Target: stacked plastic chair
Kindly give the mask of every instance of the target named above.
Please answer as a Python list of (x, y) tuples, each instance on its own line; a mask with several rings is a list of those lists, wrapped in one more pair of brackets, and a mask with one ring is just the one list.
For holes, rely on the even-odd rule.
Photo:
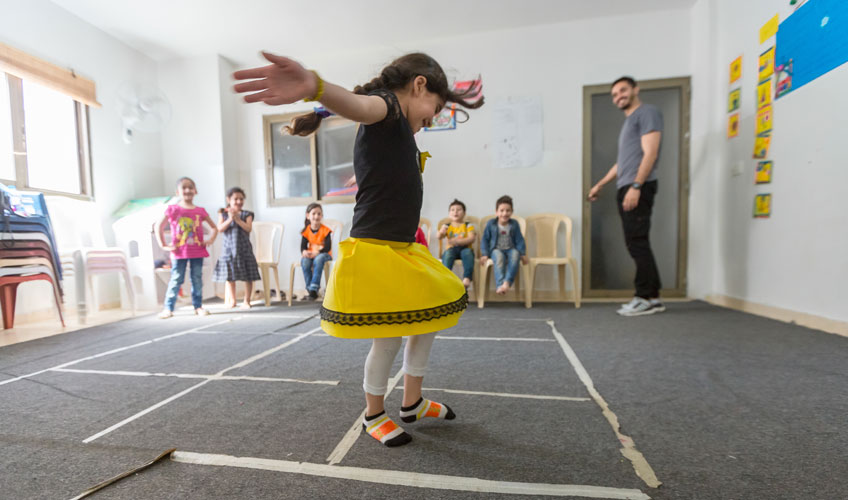
[[(80, 322), (84, 322), (87, 310), (91, 309), (96, 311), (97, 300), (93, 285), (93, 275), (98, 274), (118, 273), (123, 277), (127, 295), (134, 315), (135, 313), (135, 296), (130, 275), (127, 257), (120, 247), (107, 247), (99, 224), (99, 215), (93, 203), (60, 196), (50, 196), (47, 200), (56, 213), (68, 214), (69, 220), (62, 219), (62, 223), (58, 230), (59, 254), (61, 262), (74, 265), (70, 267), (76, 285), (77, 305)], [(87, 307), (87, 294), (91, 295), (93, 307)], [(77, 224), (79, 220), (94, 221), (94, 224)]]
[(0, 302), (2, 308), (4, 329), (14, 327), (16, 297), (18, 287), (21, 283), (37, 280), (46, 280), (52, 285), (53, 297), (62, 326), (65, 326), (62, 309), (62, 290), (61, 286), (62, 272), (61, 262), (57, 249), (52, 225), (44, 197), (41, 193), (24, 191), (19, 191), (12, 187), (0, 185), (0, 203), (2, 210), (0, 217)]

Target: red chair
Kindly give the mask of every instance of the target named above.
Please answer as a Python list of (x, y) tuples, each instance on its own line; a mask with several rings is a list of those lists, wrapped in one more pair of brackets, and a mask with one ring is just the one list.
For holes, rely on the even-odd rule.
[[(37, 280), (48, 280), (56, 290), (56, 285), (52, 277), (47, 273), (37, 273), (39, 274), (21, 275), (14, 275), (0, 276), (0, 306), (2, 306), (3, 324), (5, 329), (9, 329), (14, 327), (16, 297), (17, 288), (20, 283)], [(54, 298), (61, 323), (64, 329), (65, 324), (58, 295), (54, 292)]]

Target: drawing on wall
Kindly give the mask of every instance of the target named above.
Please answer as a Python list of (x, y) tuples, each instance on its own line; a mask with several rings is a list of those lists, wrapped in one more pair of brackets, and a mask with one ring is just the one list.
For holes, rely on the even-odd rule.
[(742, 57), (741, 55), (730, 63), (729, 79), (729, 83), (731, 84), (737, 81), (741, 77), (742, 73)]
[(805, 2), (791, 15), (780, 24), (776, 39), (777, 47), (775, 61), (778, 67), (788, 72), (779, 76), (776, 83), (778, 97), (791, 92), (820, 77), (848, 61), (848, 3), (844, 0), (817, 0)]
[(768, 152), (770, 145), (771, 136), (767, 136), (763, 137), (756, 137), (755, 141), (753, 157), (756, 159), (764, 159), (768, 156)]
[(423, 130), (428, 131), (455, 130), (456, 128), (456, 104), (452, 104), (444, 107), (439, 114), (435, 116), (430, 127), (424, 127)]
[(771, 210), (771, 199), (772, 195), (769, 193), (764, 194), (758, 194), (755, 196), (754, 209), (754, 218), (769, 218)]
[(755, 177), (755, 184), (766, 184), (771, 182), (772, 173), (773, 167), (773, 161), (769, 160), (764, 161), (757, 162)]
[(738, 136), (739, 126), (739, 113), (735, 113), (730, 115), (728, 119), (727, 136), (728, 138), (732, 138)]
[(728, 112), (732, 112), (737, 110), (740, 106), (741, 88), (733, 89), (729, 94), (728, 101)]
[(770, 78), (765, 81), (760, 83), (757, 88), (757, 109), (761, 109), (766, 106), (772, 104), (772, 79)]
[(762, 137), (769, 136), (772, 129), (773, 113), (773, 109), (771, 105), (767, 105), (757, 112), (755, 129), (756, 129), (756, 137)]
[(775, 99), (779, 98), (790, 92), (792, 89), (792, 72), (793, 62), (790, 58), (786, 63), (782, 63), (775, 68), (776, 79), (775, 94)]
[(775, 61), (775, 48), (774, 46), (763, 52), (759, 57), (759, 74), (758, 81), (761, 82), (770, 77), (774, 73)]

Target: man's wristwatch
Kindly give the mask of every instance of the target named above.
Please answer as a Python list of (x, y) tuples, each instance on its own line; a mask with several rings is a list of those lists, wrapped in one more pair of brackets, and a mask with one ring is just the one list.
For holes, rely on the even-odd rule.
[(642, 184), (637, 182), (633, 182), (630, 186), (632, 188), (638, 190), (640, 190), (642, 186)]

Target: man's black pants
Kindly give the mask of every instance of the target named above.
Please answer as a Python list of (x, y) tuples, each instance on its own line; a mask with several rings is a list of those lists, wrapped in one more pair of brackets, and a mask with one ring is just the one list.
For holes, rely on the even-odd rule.
[(631, 211), (623, 211), (623, 200), (630, 187), (629, 185), (621, 187), (617, 193), (617, 205), (622, 221), (626, 245), (628, 250), (636, 265), (635, 287), (636, 291), (635, 296), (647, 299), (658, 298), (661, 285), (659, 274), (649, 241), (650, 221), (654, 199), (657, 191), (657, 181), (648, 181), (642, 187), (638, 205)]

